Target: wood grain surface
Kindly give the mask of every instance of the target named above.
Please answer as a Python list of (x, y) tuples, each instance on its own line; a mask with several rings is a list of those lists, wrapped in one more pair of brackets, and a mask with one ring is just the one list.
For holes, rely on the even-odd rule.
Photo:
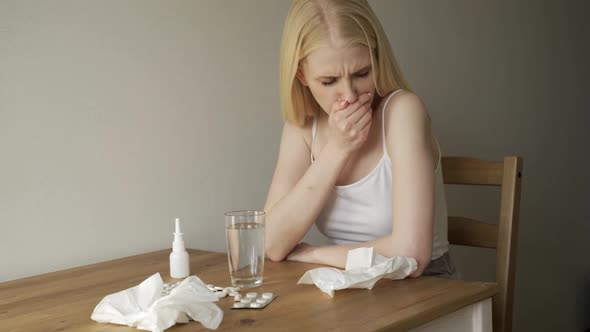
[[(321, 265), (292, 262), (274, 262), (267, 260), (265, 266), (263, 286), (241, 291), (272, 292), (278, 296), (271, 304), (260, 310), (243, 310), (230, 309), (234, 299), (228, 296), (215, 303), (224, 311), (224, 317), (217, 331), (238, 330), (275, 331), (324, 331), (328, 330), (349, 331), (405, 331), (496, 294), (497, 288), (495, 283), (472, 282), (432, 277), (423, 277), (398, 281), (380, 279), (372, 289), (349, 289), (336, 291), (333, 299), (313, 285), (296, 285), (303, 272)], [(170, 249), (153, 252), (7, 282), (0, 283), (0, 331), (138, 331), (133, 327), (93, 322), (90, 317), (94, 308), (104, 296), (135, 286), (156, 272), (160, 273), (165, 282), (176, 281), (169, 277), (168, 257)], [(225, 287), (230, 285), (228, 264), (226, 254), (189, 249), (191, 274), (198, 276), (203, 282)], [(199, 321), (186, 324), (178, 324), (166, 331), (208, 331)]]

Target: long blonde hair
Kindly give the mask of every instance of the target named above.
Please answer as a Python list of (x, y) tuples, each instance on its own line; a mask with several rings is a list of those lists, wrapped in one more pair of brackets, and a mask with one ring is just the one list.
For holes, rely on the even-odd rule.
[[(378, 19), (366, 0), (294, 0), (286, 18), (283, 33), (280, 54), (280, 92), (281, 106), (284, 120), (302, 127), (307, 120), (314, 117), (319, 106), (312, 95), (308, 87), (304, 86), (296, 77), (296, 73), (300, 64), (310, 53), (326, 44), (336, 34), (344, 43), (344, 47), (352, 45), (364, 45), (368, 47), (370, 52), (374, 83), (379, 96), (383, 96), (398, 89), (410, 90), (401, 73), (386, 35)], [(374, 59), (376, 57), (378, 73), (376, 73)]]

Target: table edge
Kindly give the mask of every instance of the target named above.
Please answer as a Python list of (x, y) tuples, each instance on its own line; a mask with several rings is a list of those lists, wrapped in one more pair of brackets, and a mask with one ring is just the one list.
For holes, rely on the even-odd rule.
[(481, 285), (481, 289), (466, 297), (458, 298), (454, 299), (443, 307), (438, 304), (431, 304), (431, 306), (419, 314), (404, 320), (400, 323), (395, 323), (389, 326), (379, 328), (375, 331), (384, 332), (404, 332), (454, 312), (486, 299), (497, 295), (499, 291), (499, 286), (497, 282), (467, 281), (465, 279), (465, 282)]

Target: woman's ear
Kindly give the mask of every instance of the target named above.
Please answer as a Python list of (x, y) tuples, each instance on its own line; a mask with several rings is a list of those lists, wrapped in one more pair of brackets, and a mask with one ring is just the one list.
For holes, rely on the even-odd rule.
[(303, 86), (308, 86), (308, 83), (304, 76), (303, 72), (302, 72), (301, 68), (298, 68), (296, 74), (297, 79), (300, 81)]

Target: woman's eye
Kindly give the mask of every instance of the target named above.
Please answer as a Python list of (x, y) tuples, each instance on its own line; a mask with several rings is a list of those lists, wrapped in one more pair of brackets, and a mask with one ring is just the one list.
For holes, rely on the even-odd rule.
[[(369, 71), (365, 71), (367, 72), (355, 74), (356, 77), (362, 78), (368, 76), (368, 74), (371, 72)], [(328, 86), (332, 85), (335, 81), (333, 79), (332, 81), (322, 82), (320, 83), (324, 86)]]

